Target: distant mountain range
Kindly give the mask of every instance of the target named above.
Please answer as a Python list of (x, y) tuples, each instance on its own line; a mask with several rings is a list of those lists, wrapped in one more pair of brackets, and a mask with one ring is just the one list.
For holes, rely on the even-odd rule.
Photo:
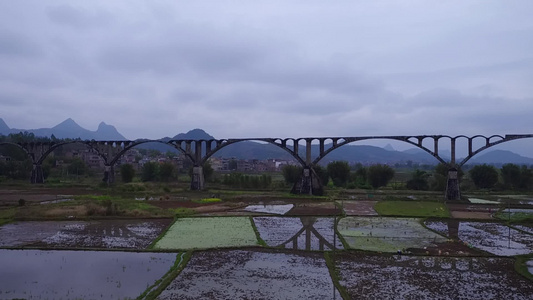
[[(391, 164), (412, 162), (418, 164), (437, 164), (438, 162), (433, 156), (420, 149), (414, 148), (403, 151), (394, 150), (390, 144), (383, 148), (369, 145), (346, 145), (331, 152), (320, 162), (326, 164), (331, 161), (342, 160), (352, 162), (359, 162), (364, 164), (383, 163)], [(49, 137), (53, 135), (57, 138), (79, 138), (83, 140), (127, 140), (124, 136), (118, 132), (114, 126), (101, 122), (95, 132), (83, 128), (70, 118), (51, 128), (29, 129), (11, 129), (0, 117), (0, 135), (7, 135), (12, 133), (27, 132), (32, 133), (36, 136), (44, 136)], [(250, 141), (246, 141), (230, 145), (217, 152), (214, 156), (221, 157), (233, 157), (237, 159), (292, 159), (291, 155), (284, 150), (274, 145)], [(501, 150), (495, 150), (482, 153), (472, 159), (467, 163), (481, 164), (485, 163), (492, 164), (501, 164), (508, 163), (533, 165), (533, 158), (525, 157), (509, 151)], [(208, 140), (215, 138), (201, 129), (194, 129), (184, 133), (180, 133), (173, 137), (167, 137), (160, 139), (164, 141), (175, 139)], [(177, 152), (173, 147), (158, 143), (147, 143), (137, 147), (145, 149), (152, 149), (164, 152), (170, 151)], [(319, 151), (319, 145), (312, 145), (312, 152), (314, 158)], [(448, 160), (450, 156), (449, 152), (441, 151), (440, 154)], [(326, 149), (331, 145), (325, 145)]]
[(36, 136), (46, 137), (50, 137), (53, 135), (57, 138), (61, 139), (68, 138), (79, 138), (83, 140), (127, 140), (124, 136), (118, 132), (116, 128), (103, 122), (100, 123), (96, 131), (91, 131), (83, 128), (70, 118), (51, 128), (29, 129), (11, 129), (0, 117), (0, 134), (7, 135), (14, 133), (25, 132), (32, 133)]

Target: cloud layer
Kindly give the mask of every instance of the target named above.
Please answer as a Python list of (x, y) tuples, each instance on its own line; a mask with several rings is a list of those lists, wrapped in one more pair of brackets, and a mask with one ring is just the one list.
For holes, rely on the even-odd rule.
[(102, 121), (112, 124), (128, 138), (158, 138), (200, 127), (216, 137), (284, 137), (425, 134), (471, 135), (481, 134), (533, 133), (529, 114), (533, 111), (533, 17), (533, 1), (515, 1), (510, 5), (503, 1), (336, 1), (332, 4), (321, 1), (180, 1), (28, 1), (1, 1), (0, 9), (0, 115), (10, 127), (21, 128), (51, 127), (69, 117), (92, 131)]

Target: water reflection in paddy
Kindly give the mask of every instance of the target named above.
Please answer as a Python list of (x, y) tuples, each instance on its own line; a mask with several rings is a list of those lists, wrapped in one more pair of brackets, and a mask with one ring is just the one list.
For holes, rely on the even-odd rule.
[(0, 299), (22, 298), (27, 299), (126, 299), (138, 297), (144, 290), (167, 272), (173, 264), (176, 258), (176, 254), (168, 253), (145, 253), (94, 251), (51, 251), (29, 250), (5, 250), (0, 250)]
[(509, 256), (533, 253), (533, 235), (527, 232), (525, 226), (516, 225), (516, 227), (524, 230), (520, 231), (500, 223), (488, 222), (474, 222), (468, 221), (448, 220), (447, 222), (439, 221), (426, 221), (425, 223), (428, 228), (448, 236), (452, 238), (456, 238), (476, 248), (496, 255)]

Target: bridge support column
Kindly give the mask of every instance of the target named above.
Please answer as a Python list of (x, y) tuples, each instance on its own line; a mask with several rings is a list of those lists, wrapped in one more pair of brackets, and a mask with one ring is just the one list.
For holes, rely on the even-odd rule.
[(300, 178), (294, 185), (290, 193), (297, 194), (319, 195), (323, 195), (323, 188), (319, 179), (315, 171), (310, 167), (304, 167), (302, 174)]
[(459, 201), (461, 200), (459, 183), (458, 170), (455, 168), (450, 168), (448, 172), (447, 183), (447, 185), (445, 195), (445, 199), (449, 201)]
[(113, 184), (115, 181), (115, 173), (114, 166), (112, 165), (105, 165), (104, 176), (105, 177), (101, 180), (104, 182), (108, 184)]
[(454, 218), (450, 218), (447, 222), (448, 231), (448, 235), (451, 239), (458, 240), (459, 240), (459, 227), (460, 223), (459, 220), (458, 220)]
[(204, 187), (204, 182), (203, 167), (201, 166), (194, 166), (193, 169), (191, 181), (191, 190), (202, 190)]
[(43, 165), (34, 163), (33, 166), (31, 174), (31, 183), (33, 184), (44, 183), (44, 177), (42, 167), (42, 166)]

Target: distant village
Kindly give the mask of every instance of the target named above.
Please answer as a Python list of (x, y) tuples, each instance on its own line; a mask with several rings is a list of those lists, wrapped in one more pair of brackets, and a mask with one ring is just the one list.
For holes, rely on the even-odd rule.
[[(223, 172), (230, 172), (234, 171), (239, 172), (253, 173), (266, 172), (280, 172), (285, 165), (297, 165), (296, 161), (291, 160), (273, 159), (260, 160), (256, 159), (245, 159), (231, 158), (211, 157), (208, 161), (214, 171)], [(135, 149), (131, 149), (126, 152), (117, 163), (116, 166), (123, 164), (131, 164), (136, 170), (141, 170), (144, 165), (149, 162), (170, 163), (175, 166), (178, 172), (185, 172), (193, 165), (184, 154), (164, 153)], [(59, 159), (55, 160), (55, 165), (59, 167), (65, 164), (73, 159), (78, 158), (86, 164), (90, 168), (97, 169), (105, 167), (104, 159), (92, 150), (86, 149), (84, 150), (70, 150), (66, 152), (64, 156), (65, 160)]]

